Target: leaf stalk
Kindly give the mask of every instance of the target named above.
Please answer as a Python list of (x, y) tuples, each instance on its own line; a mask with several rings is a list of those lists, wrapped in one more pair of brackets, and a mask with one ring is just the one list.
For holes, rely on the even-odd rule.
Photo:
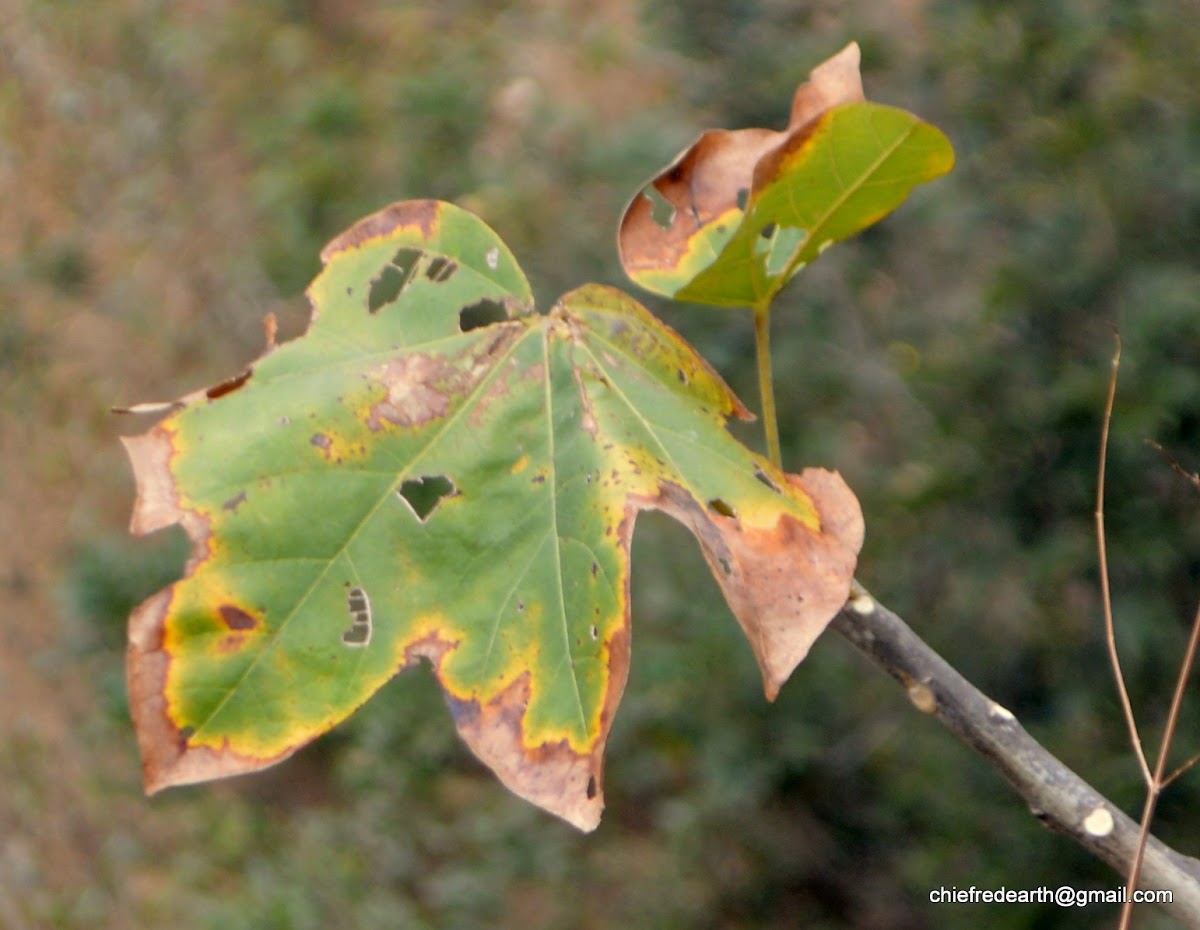
[(756, 354), (759, 385), (764, 429), (769, 460), (778, 468), (782, 468), (782, 461), (773, 380), (770, 343), (770, 297), (754, 305)]

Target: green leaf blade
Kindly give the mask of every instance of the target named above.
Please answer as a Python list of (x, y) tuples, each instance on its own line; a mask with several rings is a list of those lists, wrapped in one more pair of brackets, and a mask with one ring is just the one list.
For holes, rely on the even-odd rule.
[[(755, 185), (741, 223), (712, 262), (670, 295), (680, 300), (727, 305), (756, 306), (782, 289), (795, 274), (830, 245), (853, 236), (895, 210), (917, 185), (936, 179), (953, 168), (953, 150), (941, 131), (905, 111), (868, 102), (846, 104), (826, 112), (806, 134), (764, 157), (755, 168)], [(782, 261), (772, 252), (782, 233), (795, 236), (795, 241), (779, 250), (786, 256)]]
[(910, 113), (864, 100), (858, 70), (859, 52), (853, 43), (812, 71), (811, 79), (797, 90), (789, 127), (780, 133), (764, 129), (709, 130), (643, 188), (627, 207), (617, 237), (626, 273), (640, 286), (666, 297), (718, 306), (765, 306), (806, 265), (831, 244), (852, 236), (896, 209), (917, 185), (934, 180), (953, 168), (954, 152), (944, 133)]
[[(148, 433), (125, 440), (139, 485), (133, 527), (138, 533), (181, 522), (194, 542), (186, 577), (140, 606), (130, 620), (130, 694), (150, 790), (263, 767), (279, 761), (353, 712), (393, 675), (421, 659), (433, 664), (462, 737), (512, 790), (588, 830), (599, 818), (604, 744), (629, 671), (629, 549), (636, 513), (651, 506), (668, 512), (693, 530), (749, 636), (771, 696), (846, 596), (862, 531), (856, 501), (838, 478), (817, 491), (738, 445), (725, 430), (725, 419), (745, 409), (693, 350), (634, 301), (611, 289), (590, 286), (567, 295), (550, 315), (532, 314), (523, 275), (479, 273), (503, 270), (505, 251), (492, 231), (451, 205), (412, 201), (367, 219), (336, 240), (311, 291), (315, 315), (308, 335), (268, 351), (234, 386), (192, 394)], [(505, 314), (487, 325), (468, 325), (462, 310), (492, 300)], [(370, 285), (390, 267), (409, 276), (373, 304)], [(790, 599), (816, 611), (799, 624), (783, 604)], [(814, 568), (795, 570), (793, 558), (819, 552)]]

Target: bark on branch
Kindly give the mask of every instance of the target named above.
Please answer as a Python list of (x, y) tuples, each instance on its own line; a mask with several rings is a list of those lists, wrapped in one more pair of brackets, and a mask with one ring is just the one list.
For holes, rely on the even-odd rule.
[[(1074, 839), (1078, 844), (1126, 877), (1134, 860), (1140, 825), (1122, 812), (1029, 735), (1012, 714), (975, 688), (911, 630), (897, 615), (873, 599), (866, 591), (859, 588), (830, 626), (904, 687), (917, 708), (933, 715), (1002, 774), (1027, 802), (1032, 813), (1047, 826)], [(1173, 902), (1161, 906), (1189, 927), (1200, 927), (1200, 860), (1179, 854), (1152, 836), (1145, 851), (1140, 887), (1147, 889), (1168, 889), (1173, 892)]]

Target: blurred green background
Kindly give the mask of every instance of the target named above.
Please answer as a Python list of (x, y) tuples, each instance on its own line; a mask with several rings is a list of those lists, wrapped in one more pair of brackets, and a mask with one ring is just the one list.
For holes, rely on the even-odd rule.
[[(1129, 812), (1140, 810), (1141, 789), (1103, 651), (1092, 516), (1099, 429), (1115, 326), (1125, 346), (1110, 462), (1108, 528), (1120, 640), (1131, 691), (1154, 749), (1200, 588), (1200, 499), (1143, 440), (1159, 441), (1190, 470), (1200, 463), (1200, 7), (1188, 0), (971, 0), (496, 3), (462, 0), (427, 5), (341, 1), (0, 0), (0, 928), (754, 928), (1089, 927), (1116, 917), (1112, 907), (930, 905), (936, 887), (1116, 886), (1117, 876), (1038, 824), (1003, 782), (840, 640), (824, 637), (773, 706), (764, 705), (754, 660), (683, 529), (643, 516), (635, 542), (633, 671), (610, 743), (605, 821), (586, 838), (510, 796), (461, 747), (431, 676), (418, 670), (395, 680), (354, 718), (283, 765), (261, 775), (144, 798), (123, 685), (124, 621), (131, 607), (178, 573), (186, 546), (178, 535), (126, 536), (133, 484), (115, 436), (145, 427), (109, 414), (110, 405), (171, 398), (234, 373), (261, 350), (261, 317), (276, 312), (284, 339), (302, 332), (319, 247), (358, 217), (399, 198), (440, 196), (479, 212), (511, 245), (544, 302), (586, 279), (623, 285), (613, 240), (623, 201), (703, 127), (785, 124), (793, 88), (816, 63), (857, 38), (869, 97), (918, 112), (952, 137), (960, 164), (879, 226), (825, 254), (777, 304), (775, 346), (787, 463), (838, 467), (861, 496), (869, 529), (859, 577), (981, 688), (1014, 711), (1041, 741)], [(748, 315), (647, 302), (707, 354), (751, 407), (757, 405)], [(1157, 832), (1188, 854), (1198, 852), (1200, 774), (1174, 784), (1161, 802)], [(1185, 711), (1179, 758), (1200, 748), (1200, 696)], [(1139, 926), (1171, 925), (1148, 910)]]

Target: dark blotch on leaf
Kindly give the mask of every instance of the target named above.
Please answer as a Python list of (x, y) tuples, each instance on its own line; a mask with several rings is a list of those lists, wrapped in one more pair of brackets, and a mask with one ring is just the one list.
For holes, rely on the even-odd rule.
[(725, 501), (719, 498), (708, 501), (708, 507), (717, 513), (730, 518), (736, 518), (736, 510)]
[(452, 481), (444, 475), (436, 475), (407, 480), (403, 483), (398, 493), (406, 501), (420, 521), (424, 522), (436, 508), (442, 499), (455, 493), (456, 489)]
[(586, 788), (586, 795), (589, 800), (593, 799), (596, 795), (597, 791), (597, 784), (594, 776), (590, 776)]
[(214, 386), (209, 388), (205, 393), (207, 398), (211, 400), (216, 399), (229, 393), (243, 386), (251, 376), (253, 369), (248, 369), (236, 377), (225, 380)]
[(760, 468), (756, 468), (755, 473), (755, 478), (773, 491), (778, 494), (782, 492), (779, 486)]
[(762, 229), (760, 234), (763, 239), (771, 239), (775, 234), (777, 230), (777, 224), (773, 223), (767, 223)]
[(218, 612), (222, 620), (230, 630), (250, 630), (256, 628), (258, 621), (253, 615), (234, 605), (225, 604), (219, 607)]
[(459, 313), (459, 324), (461, 332), (465, 332), (497, 323), (508, 321), (508, 314), (504, 305), (497, 301), (485, 298), (474, 304), (464, 307)]
[(741, 188), (737, 191), (736, 200), (738, 209), (744, 211), (748, 202), (749, 192), (748, 188)]

